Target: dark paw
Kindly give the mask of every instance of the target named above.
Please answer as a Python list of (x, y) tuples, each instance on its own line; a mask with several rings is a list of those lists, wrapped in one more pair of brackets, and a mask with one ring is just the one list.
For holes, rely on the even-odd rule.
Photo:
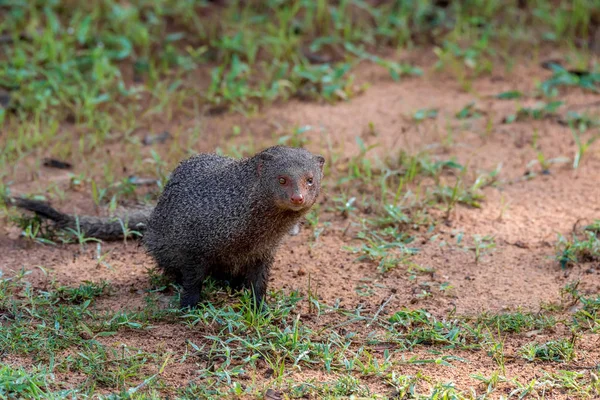
[(269, 311), (269, 307), (264, 297), (260, 297), (260, 298), (253, 297), (252, 302), (252, 307), (258, 311), (262, 313), (265, 313)]
[(261, 301), (259, 308), (259, 312), (263, 314), (267, 314), (270, 310), (270, 308), (266, 302), (267, 301), (263, 301), (262, 303)]
[(180, 306), (182, 309), (189, 308), (191, 309), (196, 307), (198, 304), (200, 300), (200, 293), (193, 293), (189, 294), (185, 293), (182, 297), (180, 301)]

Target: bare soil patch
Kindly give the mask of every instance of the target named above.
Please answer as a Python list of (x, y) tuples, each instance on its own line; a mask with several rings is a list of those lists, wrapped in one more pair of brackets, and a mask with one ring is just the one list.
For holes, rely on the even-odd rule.
[[(557, 234), (569, 235), (574, 226), (600, 219), (600, 145), (593, 144), (577, 171), (569, 163), (553, 165), (547, 175), (538, 166), (527, 166), (537, 156), (531, 145), (535, 134), (546, 157), (573, 156), (576, 149), (570, 129), (551, 120), (529, 121), (501, 124), (503, 117), (515, 111), (515, 102), (498, 100), (491, 96), (507, 90), (531, 90), (533, 76), (544, 79), (549, 71), (531, 65), (508, 75), (497, 74), (474, 80), (473, 93), (464, 93), (452, 78), (434, 74), (393, 83), (384, 71), (364, 66), (357, 75), (372, 85), (366, 92), (348, 102), (327, 106), (297, 101), (271, 107), (248, 119), (238, 115), (207, 116), (201, 119), (185, 117), (155, 129), (181, 132), (176, 140), (186, 143), (189, 128), (200, 123), (203, 134), (193, 146), (193, 151), (210, 151), (230, 143), (253, 143), (256, 149), (272, 143), (279, 132), (300, 126), (310, 126), (308, 149), (326, 154), (333, 150), (341, 156), (329, 171), (332, 178), (342, 172), (349, 158), (359, 152), (354, 138), (359, 137), (367, 144), (380, 145), (370, 156), (396, 155), (402, 150), (412, 154), (425, 150), (441, 159), (454, 158), (474, 171), (490, 171), (502, 164), (498, 186), (485, 188), (481, 209), (458, 205), (448, 221), (437, 228), (435, 241), (426, 232), (418, 236), (419, 252), (411, 261), (435, 272), (413, 275), (404, 264), (382, 275), (372, 262), (360, 261), (342, 247), (358, 245), (349, 221), (330, 209), (332, 199), (325, 189), (319, 221), (329, 223), (315, 242), (307, 225), (298, 236), (287, 238), (278, 254), (269, 288), (306, 294), (310, 285), (322, 302), (331, 305), (338, 301), (343, 308), (375, 313), (387, 301), (380, 315), (390, 315), (402, 308), (424, 308), (437, 317), (522, 310), (536, 312), (543, 306), (561, 301), (561, 289), (569, 283), (580, 279), (580, 291), (590, 294), (600, 294), (600, 266), (597, 262), (583, 263), (563, 271), (554, 257)], [(102, 244), (102, 250), (111, 252), (105, 260), (110, 267), (97, 264), (95, 245), (87, 245), (82, 252), (77, 245), (42, 246), (26, 244), (12, 225), (0, 229), (0, 264), (5, 275), (23, 268), (35, 271), (29, 276), (35, 287), (45, 288), (51, 279), (66, 285), (107, 280), (114, 289), (94, 306), (107, 309), (142, 309), (149, 282), (146, 270), (154, 265), (137, 242)], [(571, 364), (547, 363), (542, 365), (525, 361), (516, 354), (524, 343), (568, 334), (562, 332), (527, 336), (517, 334), (506, 337), (506, 375), (524, 383), (548, 372), (594, 366), (600, 364), (600, 337), (588, 333), (577, 342), (577, 357)], [(38, 192), (52, 182), (67, 191), (65, 200), (52, 202), (56, 207), (76, 213), (97, 213), (87, 195), (70, 190), (68, 173), (43, 167), (31, 172), (41, 151), (18, 162), (12, 191), (16, 194)], [(481, 383), (472, 378), (472, 374), (488, 375), (498, 367), (484, 350), (471, 352), (447, 350), (443, 353), (461, 358), (449, 367), (434, 364), (404, 365), (399, 370), (404, 374), (422, 373), (438, 381), (453, 381), (457, 389), (482, 391)], [(205, 328), (160, 323), (147, 331), (124, 331), (102, 340), (155, 351), (169, 351), (180, 357), (189, 349), (185, 340), (201, 342)], [(173, 363), (161, 377), (174, 388), (186, 385), (204, 363), (193, 355), (181, 363)], [(117, 143), (96, 151), (123, 167), (114, 174), (126, 176), (130, 149), (148, 155), (149, 147), (125, 147)], [(475, 235), (494, 235), (496, 248), (476, 262), (472, 251), (465, 249)], [(477, 106), (492, 120), (492, 129), (486, 132), (487, 118), (464, 121), (453, 118), (467, 103), (477, 100)], [(570, 107), (585, 107), (594, 112), (600, 111), (597, 105), (588, 107), (596, 98), (575, 89), (560, 98)], [(304, 369), (290, 372), (293, 381), (333, 379), (329, 374)], [(411, 118), (418, 109), (438, 109), (438, 118), (417, 123)], [(436, 358), (428, 348), (396, 353), (395, 357)], [(313, 328), (335, 323), (335, 316), (325, 316), (304, 322)], [(374, 392), (386, 396), (392, 395), (374, 378), (363, 383)], [(270, 382), (267, 365), (246, 379)], [(171, 167), (179, 160), (164, 153), (169, 144), (150, 146), (163, 154)], [(445, 283), (454, 287), (446, 293), (435, 289)], [(553, 393), (551, 398), (574, 398), (565, 393)], [(240, 136), (229, 135), (237, 125), (243, 130)], [(432, 296), (419, 296), (431, 287)], [(526, 172), (534, 171), (537, 176), (527, 179)], [(453, 133), (448, 143), (449, 126)]]

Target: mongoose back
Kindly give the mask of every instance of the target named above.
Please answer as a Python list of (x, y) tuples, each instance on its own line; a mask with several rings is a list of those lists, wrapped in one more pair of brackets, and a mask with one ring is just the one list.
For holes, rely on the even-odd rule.
[(171, 175), (155, 208), (146, 208), (123, 216), (119, 219), (82, 216), (78, 218), (58, 211), (43, 202), (19, 198), (11, 199), (12, 203), (55, 222), (58, 228), (75, 228), (77, 224), (85, 236), (108, 240), (123, 238), (124, 227), (142, 232), (144, 245), (164, 273), (183, 286), (181, 307), (194, 306), (199, 302), (203, 281), (208, 276), (228, 280), (233, 288), (247, 287), (253, 290), (254, 300), (260, 303), (266, 292), (269, 274), (277, 247), (286, 233), (293, 234), (299, 221), (315, 203), (320, 192), (325, 158), (302, 149), (275, 145), (251, 157), (239, 160), (214, 154), (199, 154), (181, 162)]
[(227, 277), (233, 287), (252, 288), (255, 302), (261, 303), (267, 288), (269, 274), (277, 247), (284, 236), (314, 204), (320, 192), (324, 161), (322, 156), (313, 154), (303, 149), (275, 146), (267, 149), (250, 158), (239, 160), (208, 154), (196, 155), (182, 162), (173, 172), (159, 200), (148, 221), (143, 240), (146, 247), (161, 269), (183, 286), (181, 307), (194, 306), (199, 302), (203, 281), (208, 275), (220, 278)]

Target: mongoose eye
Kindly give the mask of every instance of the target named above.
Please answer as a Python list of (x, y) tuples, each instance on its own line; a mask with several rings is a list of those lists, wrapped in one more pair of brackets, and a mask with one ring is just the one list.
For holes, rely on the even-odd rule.
[(285, 185), (287, 181), (286, 178), (281, 177), (279, 178), (279, 182), (281, 185)]
[(313, 184), (313, 178), (307, 178), (306, 181), (309, 186), (312, 186)]

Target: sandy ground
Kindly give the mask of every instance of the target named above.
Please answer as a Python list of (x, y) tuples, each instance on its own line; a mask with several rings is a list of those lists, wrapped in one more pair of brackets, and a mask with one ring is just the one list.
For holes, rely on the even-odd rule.
[[(537, 67), (520, 67), (511, 75), (496, 74), (475, 80), (472, 93), (464, 93), (454, 79), (437, 74), (391, 82), (385, 71), (365, 66), (358, 72), (359, 80), (373, 84), (366, 92), (348, 102), (328, 106), (297, 101), (271, 107), (248, 120), (240, 115), (177, 118), (151, 127), (155, 133), (164, 129), (182, 132), (178, 139), (184, 143), (191, 126), (202, 125), (201, 139), (194, 144), (194, 151), (210, 151), (229, 142), (245, 142), (250, 133), (257, 148), (273, 142), (274, 135), (296, 126), (310, 125), (308, 148), (329, 156), (328, 143), (339, 157), (329, 174), (338, 175), (350, 156), (358, 154), (355, 137), (360, 137), (368, 144), (379, 144), (373, 155), (397, 155), (401, 149), (411, 154), (424, 150), (444, 160), (454, 157), (474, 171), (491, 171), (501, 164), (498, 186), (485, 188), (481, 209), (458, 206), (447, 223), (438, 225), (436, 241), (429, 241), (427, 235), (418, 236), (420, 251), (412, 260), (421, 266), (433, 268), (434, 274), (417, 275), (415, 280), (403, 265), (381, 276), (373, 262), (355, 262), (356, 256), (341, 249), (346, 245), (356, 245), (346, 219), (326, 209), (332, 199), (325, 191), (320, 221), (330, 223), (315, 245), (308, 245), (312, 232), (304, 228), (299, 236), (287, 237), (278, 254), (269, 287), (275, 289), (307, 291), (309, 275), (322, 301), (332, 305), (338, 298), (346, 309), (361, 305), (373, 313), (388, 299), (384, 315), (402, 307), (424, 308), (440, 318), (453, 310), (460, 315), (513, 310), (538, 311), (542, 305), (560, 301), (560, 288), (578, 279), (583, 293), (600, 293), (600, 265), (586, 262), (564, 272), (553, 258), (557, 234), (570, 234), (574, 226), (600, 218), (600, 144), (591, 146), (577, 171), (569, 163), (553, 165), (549, 174), (541, 174), (539, 166), (527, 167), (537, 157), (531, 145), (535, 132), (545, 157), (573, 157), (576, 148), (570, 129), (550, 120), (501, 124), (503, 117), (515, 111), (517, 102), (492, 99), (496, 93), (516, 89), (526, 92), (533, 89), (533, 76), (543, 80), (550, 72)], [(136, 309), (144, 306), (144, 292), (149, 286), (146, 270), (154, 265), (137, 242), (102, 244), (103, 251), (111, 250), (106, 260), (111, 268), (95, 263), (95, 245), (80, 253), (77, 245), (31, 246), (19, 237), (14, 227), (0, 227), (0, 264), (3, 270), (35, 269), (29, 279), (41, 288), (52, 278), (67, 286), (87, 280), (108, 280), (116, 290), (98, 302), (99, 307)], [(455, 368), (427, 365), (407, 365), (401, 373), (410, 374), (422, 371), (438, 380), (453, 380), (460, 389), (480, 388), (471, 373), (489, 374), (497, 367), (484, 352), (451, 352), (469, 362), (455, 362)], [(145, 348), (165, 347), (181, 354), (185, 349), (185, 337), (201, 339), (202, 331), (164, 324), (148, 332), (126, 332), (110, 339)], [(15, 194), (37, 192), (52, 182), (67, 189), (68, 174), (43, 167), (34, 174), (24, 172), (42, 152), (21, 160), (12, 190)], [(599, 113), (594, 96), (575, 89), (564, 91), (565, 108)], [(507, 363), (507, 375), (523, 381), (540, 376), (544, 368), (517, 358)], [(472, 252), (463, 249), (474, 234), (495, 236), (496, 248), (476, 263)], [(597, 365), (600, 357), (598, 335), (587, 335), (580, 343), (578, 365)], [(89, 213), (96, 212), (87, 193), (67, 192), (66, 200), (52, 202), (59, 208)], [(193, 377), (197, 367), (190, 361), (169, 370), (164, 378), (178, 387)], [(456, 120), (453, 115), (473, 100), (485, 116), (473, 121)], [(438, 286), (448, 281), (455, 289), (421, 299), (418, 295), (426, 285)], [(411, 119), (415, 111), (426, 108), (439, 109), (438, 118), (417, 124)], [(116, 144), (107, 146), (117, 168), (129, 162)], [(508, 354), (532, 338), (513, 335), (506, 342)], [(360, 296), (356, 289), (366, 284), (373, 290), (369, 297)], [(293, 374), (296, 381), (320, 373), (304, 371)], [(229, 134), (237, 124), (243, 128), (239, 138)], [(465, 242), (456, 246), (456, 234), (463, 232)], [(486, 133), (487, 116), (494, 122), (490, 131)], [(523, 179), (528, 170), (537, 174), (533, 179)], [(365, 382), (377, 392), (377, 380)], [(453, 143), (444, 142), (451, 127)], [(160, 152), (170, 144), (153, 146)]]

